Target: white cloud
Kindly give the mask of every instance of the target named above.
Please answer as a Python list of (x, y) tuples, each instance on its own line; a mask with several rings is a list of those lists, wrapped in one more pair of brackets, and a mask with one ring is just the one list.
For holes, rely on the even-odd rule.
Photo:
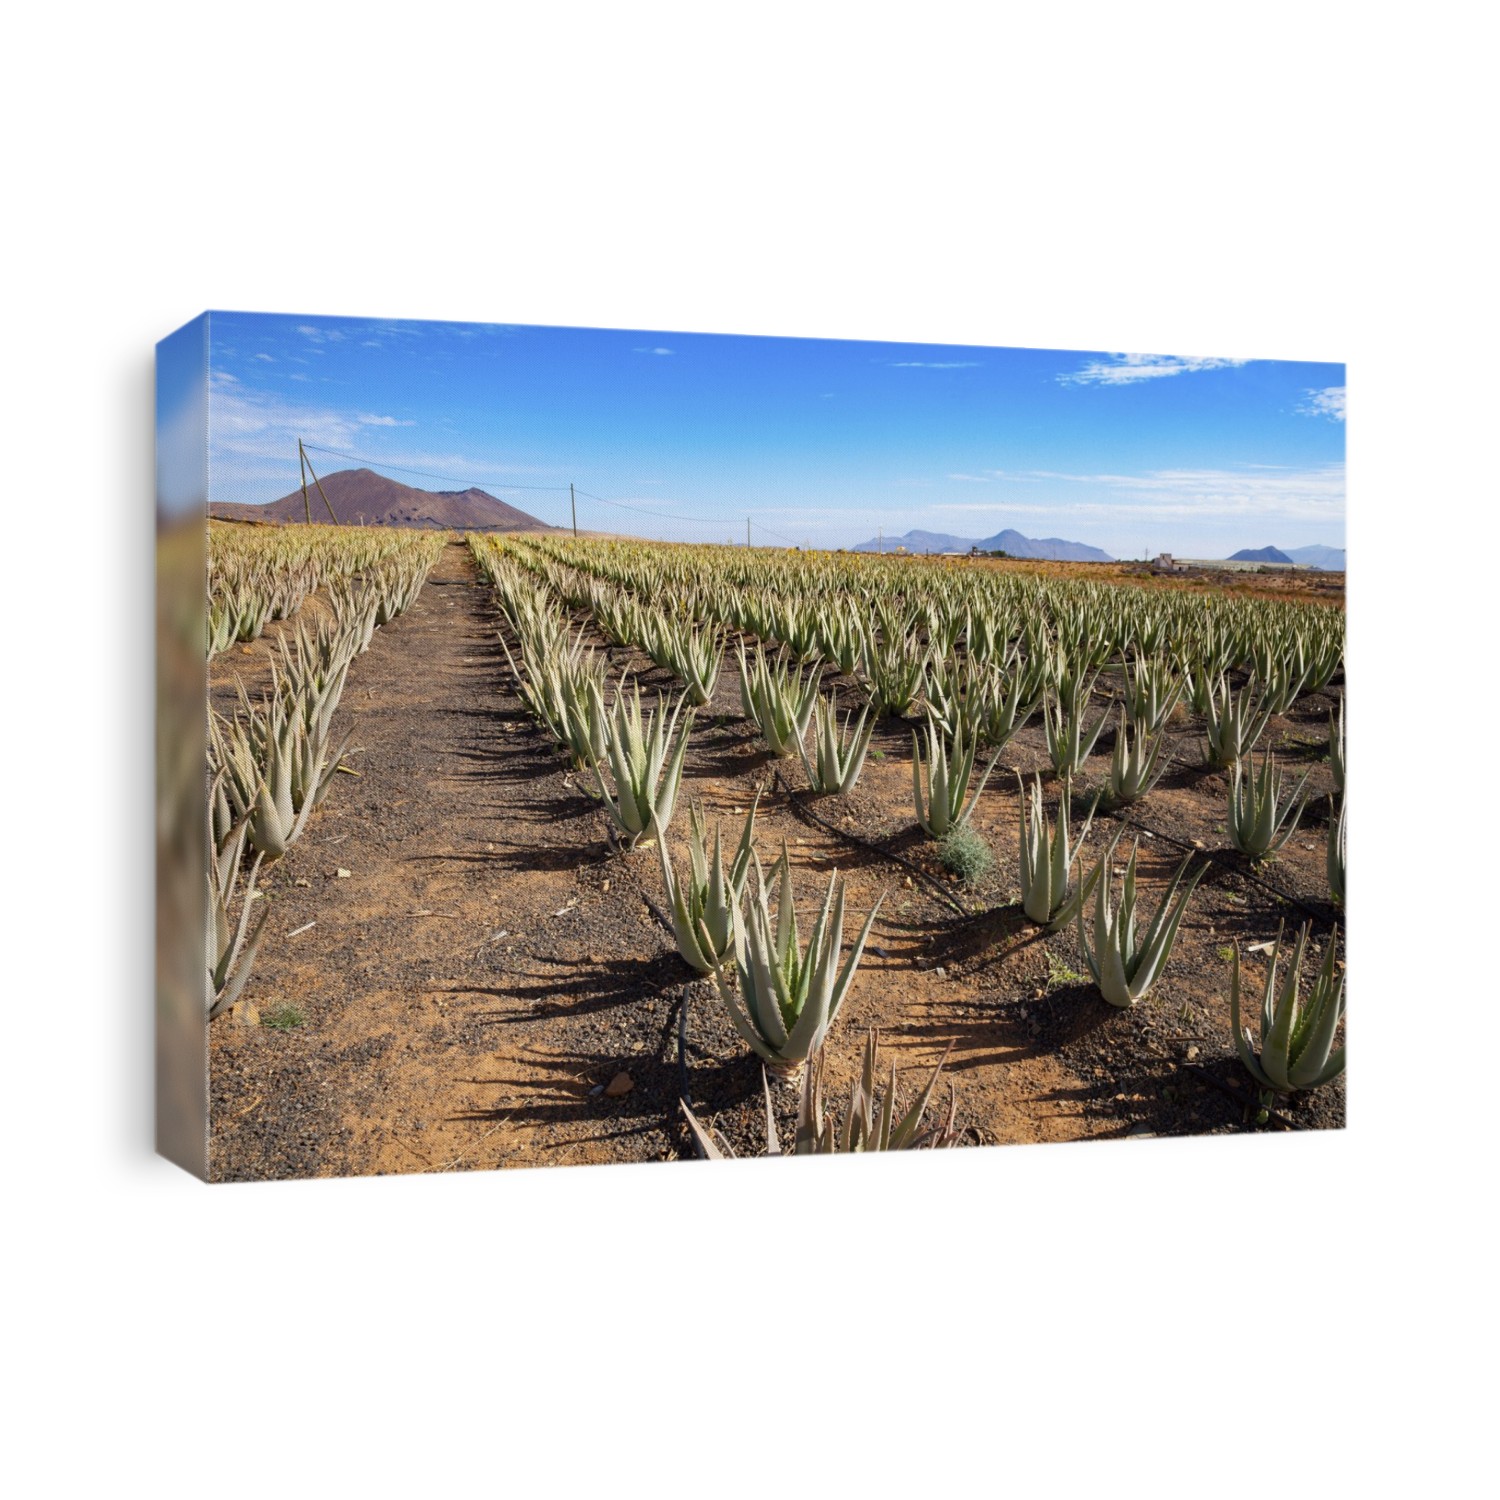
[(1241, 366), (1247, 363), (1246, 359), (1138, 354), (1112, 354), (1105, 360), (1092, 361), (1079, 370), (1058, 377), (1060, 383), (1118, 385), (1208, 370)]
[(650, 348), (642, 347), (638, 347), (633, 350), (634, 352), (659, 356), (667, 356), (675, 353), (672, 349), (664, 347), (654, 347)]
[(889, 363), (891, 368), (955, 369), (979, 367), (981, 362), (975, 361), (898, 361)]
[(950, 473), (946, 476), (949, 480), (978, 483), (986, 483), (990, 482), (989, 476), (964, 473)]
[(257, 360), (269, 363), (276, 363), (275, 357), (263, 352), (259, 352), (253, 357)]
[(1342, 386), (1332, 386), (1320, 390), (1310, 389), (1305, 392), (1309, 400), (1297, 409), (1300, 414), (1325, 417), (1332, 420), (1345, 421), (1346, 413), (1346, 388)]
[(1342, 463), (1302, 469), (1253, 466), (1233, 469), (1165, 469), (1136, 474), (1072, 474), (1041, 470), (1003, 476), (1010, 481), (1043, 484), (1058, 494), (1056, 499), (1038, 502), (955, 502), (935, 504), (930, 510), (1012, 514), (1032, 514), (1079, 519), (1107, 519), (1127, 524), (1136, 520), (1205, 521), (1230, 519), (1342, 524), (1345, 504), (1345, 471)]
[(297, 438), (310, 444), (333, 449), (353, 449), (367, 429), (413, 425), (389, 416), (342, 411), (294, 402), (280, 395), (244, 387), (229, 373), (218, 369), (211, 377), (209, 391), (210, 471), (217, 499), (223, 478), (239, 479), (294, 469)]

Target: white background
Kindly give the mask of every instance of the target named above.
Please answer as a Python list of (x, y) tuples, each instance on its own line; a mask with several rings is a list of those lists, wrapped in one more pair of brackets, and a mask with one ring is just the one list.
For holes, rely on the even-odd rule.
[[(9, 21), (5, 69), (6, 715), (4, 1030), (6, 1465), (17, 1494), (152, 1494), (969, 1493), (1474, 1493), (1478, 1431), (1492, 1416), (1494, 886), (1488, 849), (1493, 744), (1461, 643), (1493, 640), (1494, 206), (1492, 53), (1464, 5), (677, 6), (528, 6), (525, 22), (431, 1), (423, 6), (30, 7)], [(808, 1167), (618, 1168), (208, 1190), (149, 1155), (150, 441), (152, 344), (205, 307), (1347, 360), (1354, 767), (1351, 1128), (1341, 1135), (1034, 1148)]]

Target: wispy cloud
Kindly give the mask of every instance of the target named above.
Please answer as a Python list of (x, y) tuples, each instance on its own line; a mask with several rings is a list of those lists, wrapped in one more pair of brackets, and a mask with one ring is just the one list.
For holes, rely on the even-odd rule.
[(1223, 368), (1237, 367), (1248, 363), (1247, 359), (1139, 354), (1112, 354), (1105, 359), (1090, 361), (1079, 370), (1061, 375), (1057, 379), (1064, 384), (1098, 384), (1117, 385)]
[(668, 356), (674, 353), (672, 349), (664, 347), (637, 347), (632, 352), (660, 356)]
[(949, 480), (976, 483), (991, 483), (989, 475), (979, 475), (964, 473), (950, 473), (946, 476)]
[(296, 443), (299, 437), (310, 444), (333, 449), (357, 450), (362, 435), (371, 429), (414, 425), (389, 415), (345, 411), (294, 401), (278, 394), (247, 387), (223, 370), (216, 370), (209, 380), (210, 476), (218, 499), (222, 481), (280, 476), (295, 468)]
[(892, 368), (954, 369), (979, 367), (981, 362), (977, 361), (895, 361), (888, 364)]
[(930, 510), (1005, 515), (1033, 514), (1078, 520), (1109, 520), (1126, 523), (1138, 520), (1190, 521), (1245, 520), (1342, 523), (1345, 503), (1345, 469), (1342, 463), (1306, 468), (1258, 466), (1230, 469), (1164, 469), (1135, 474), (1076, 474), (1038, 470), (1003, 476), (1008, 482), (1041, 483), (1053, 491), (1055, 500), (1008, 502), (938, 502)]
[(1341, 422), (1346, 420), (1346, 388), (1342, 386), (1333, 386), (1321, 389), (1309, 389), (1305, 393), (1309, 400), (1297, 409), (1300, 414), (1323, 417)]
[(264, 352), (259, 352), (254, 357), (256, 360), (269, 363), (276, 363), (275, 358), (269, 354)]

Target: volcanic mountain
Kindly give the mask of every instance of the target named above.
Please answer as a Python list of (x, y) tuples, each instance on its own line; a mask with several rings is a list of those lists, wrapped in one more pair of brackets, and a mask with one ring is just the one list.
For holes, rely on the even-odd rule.
[[(334, 472), (322, 478), (322, 486), (340, 523), (458, 530), (543, 531), (555, 528), (475, 487), (460, 491), (433, 492), (409, 486), (364, 468)], [(210, 506), (210, 515), (220, 519), (267, 522), (275, 524), (305, 522), (306, 512), (301, 489), (267, 504), (216, 503)], [(328, 512), (315, 485), (309, 484), (308, 497), (314, 522), (328, 522)]]

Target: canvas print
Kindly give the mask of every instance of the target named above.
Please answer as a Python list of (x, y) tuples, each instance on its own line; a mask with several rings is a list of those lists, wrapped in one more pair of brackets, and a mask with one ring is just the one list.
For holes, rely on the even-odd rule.
[(1330, 363), (211, 312), (158, 346), (160, 550), (185, 560), (203, 609), (162, 625), (163, 669), (197, 705), (162, 755), (160, 1062), (164, 1150), (215, 1181), (865, 1152), (1337, 1128), (1345, 1123), (1344, 368)]

